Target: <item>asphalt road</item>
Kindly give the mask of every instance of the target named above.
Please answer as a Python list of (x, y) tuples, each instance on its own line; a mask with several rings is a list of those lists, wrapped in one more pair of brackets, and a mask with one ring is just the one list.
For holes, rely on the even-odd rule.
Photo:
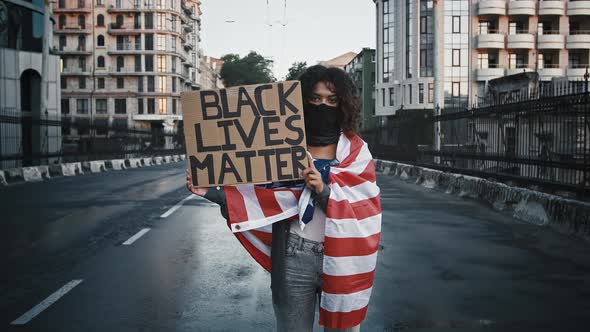
[[(270, 293), (270, 276), (249, 257), (229, 231), (216, 206), (203, 199), (189, 196), (184, 186), (184, 163), (67, 178), (0, 188), (1, 222), (0, 242), (3, 266), (0, 281), (0, 331), (273, 331), (275, 326)], [(382, 189), (383, 221), (382, 238), (374, 288), (367, 319), (361, 327), (364, 331), (590, 331), (590, 246), (546, 229), (518, 223), (508, 216), (477, 202), (450, 196), (387, 176), (378, 176), (378, 182)]]

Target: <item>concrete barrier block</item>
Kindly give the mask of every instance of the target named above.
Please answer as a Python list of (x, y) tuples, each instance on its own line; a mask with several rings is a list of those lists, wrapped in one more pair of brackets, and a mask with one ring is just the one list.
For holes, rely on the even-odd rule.
[(172, 161), (171, 156), (164, 156), (163, 158), (163, 162), (166, 163), (170, 163)]
[(186, 161), (186, 156), (187, 155), (184, 154), (180, 155), (180, 160), (184, 161), (185, 159)]
[(128, 167), (125, 166), (125, 160), (123, 159), (113, 159), (115, 160), (110, 160), (110, 163), (113, 170), (124, 170)]
[(178, 155), (175, 155), (171, 156), (173, 162), (179, 162), (180, 159)]
[(7, 182), (7, 183), (20, 182), (24, 181), (23, 173), (21, 168), (10, 168), (12, 169), (8, 169), (4, 170), (4, 175)]
[(105, 172), (106, 168), (105, 161), (99, 160), (97, 161), (89, 161), (83, 162), (81, 163), (82, 171), (85, 172), (96, 173)]
[(141, 168), (142, 166), (141, 159), (135, 158), (125, 159), (125, 166), (129, 168)]
[(7, 185), (7, 183), (5, 175), (3, 170), (0, 170), (0, 185), (4, 185), (3, 186)]
[(152, 166), (152, 158), (143, 158), (141, 159), (143, 166)]
[(153, 157), (153, 163), (156, 165), (162, 165), (163, 161), (163, 158), (159, 156), (157, 157)]
[(44, 180), (41, 174), (41, 173), (37, 167), (23, 167), (22, 170), (23, 177), (26, 182), (36, 182)]

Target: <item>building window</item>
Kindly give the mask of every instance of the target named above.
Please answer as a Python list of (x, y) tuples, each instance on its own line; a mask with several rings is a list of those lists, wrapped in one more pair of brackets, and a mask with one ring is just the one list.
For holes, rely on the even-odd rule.
[(80, 51), (85, 51), (86, 47), (86, 37), (84, 35), (80, 35), (78, 38), (78, 45), (77, 50)]
[(104, 0), (96, 0), (96, 5), (99, 6), (104, 6)]
[(460, 56), (461, 54), (460, 49), (452, 49), (452, 66), (455, 67), (460, 67)]
[(461, 33), (461, 20), (460, 16), (452, 16), (452, 33)]
[(176, 92), (176, 77), (172, 77), (172, 92)]
[(166, 77), (164, 76), (158, 76), (158, 92), (166, 92)]
[(102, 35), (98, 35), (97, 38), (97, 46), (103, 47), (104, 45), (104, 36)]
[(176, 59), (173, 55), (173, 57), (171, 57), (171, 71), (172, 73), (176, 73)]
[(509, 56), (509, 67), (510, 69), (523, 68), (525, 67), (525, 63), (524, 56), (523, 54), (514, 53), (510, 53)]
[(115, 99), (115, 114), (126, 114), (126, 99)]
[(100, 89), (104, 89), (105, 87), (105, 78), (97, 78), (97, 88)]
[(134, 58), (134, 64), (135, 72), (141, 72), (141, 55), (135, 55)]
[(107, 114), (107, 99), (96, 99), (95, 103), (96, 113), (97, 114)]
[(145, 34), (145, 50), (153, 50), (153, 34)]
[(80, 29), (85, 29), (85, 16), (83, 15), (79, 15), (78, 18), (78, 25)]
[(79, 64), (79, 69), (83, 72), (87, 71), (86, 70), (86, 61), (85, 57), (79, 57), (78, 66)]
[(459, 97), (460, 95), (460, 82), (452, 82), (452, 97)]
[(148, 114), (155, 114), (155, 99), (153, 98), (148, 98), (147, 101), (147, 110)]
[(143, 92), (143, 76), (139, 76), (138, 78), (137, 76), (137, 80), (138, 92)]
[(117, 68), (117, 72), (121, 72), (125, 65), (124, 62), (124, 57), (122, 56), (118, 56), (116, 59)]
[(120, 14), (116, 16), (116, 24), (118, 27), (122, 27), (124, 24), (124, 19), (123, 15), (120, 15)]
[(86, 89), (86, 77), (79, 77), (79, 89)]
[(117, 82), (116, 84), (118, 89), (123, 89), (124, 87), (124, 78), (120, 77), (118, 77), (116, 81)]
[(76, 113), (79, 114), (88, 114), (88, 100), (86, 99), (77, 99), (76, 102), (77, 106)]
[(385, 107), (386, 105), (386, 95), (384, 87), (382, 90), (382, 106)]
[(412, 105), (411, 104), (413, 103), (412, 98), (412, 85), (410, 85), (412, 84), (408, 85), (408, 104)]
[(148, 76), (147, 79), (147, 91), (150, 92), (154, 92), (155, 90), (155, 80), (154, 76)]
[(148, 29), (153, 29), (153, 13), (145, 13), (145, 28)]
[(478, 68), (483, 69), (489, 68), (489, 60), (488, 53), (479, 53), (478, 56)]
[(143, 114), (144, 112), (143, 98), (138, 98), (137, 101), (138, 114)]
[(97, 59), (97, 67), (102, 68), (106, 67), (105, 66), (105, 60), (104, 56), (98, 56)]
[(394, 98), (395, 97), (394, 92), (394, 88), (389, 88), (389, 106), (394, 106), (395, 103)]
[(62, 76), (60, 78), (60, 85), (61, 89), (67, 89), (67, 78), (68, 77)]
[(59, 40), (59, 50), (64, 50), (66, 48), (67, 44), (67, 40), (66, 36), (62, 35), (60, 35)]
[[(141, 29), (141, 15), (140, 13), (136, 13), (134, 17), (134, 29)], [(138, 5), (139, 7), (139, 4)]]
[(101, 14), (100, 13), (97, 17), (97, 26), (104, 26), (104, 16)]
[(177, 105), (177, 101), (178, 100), (174, 99), (172, 101), (172, 114), (176, 114), (177, 110), (176, 112)]
[(152, 55), (145, 55), (145, 71), (152, 72), (154, 71), (154, 56)]
[(158, 98), (158, 104), (159, 114), (167, 114), (167, 102), (166, 98)]
[(423, 83), (419, 83), (418, 85), (419, 89), (419, 98), (418, 102), (419, 104), (423, 104), (424, 102), (424, 85)]
[(166, 50), (166, 35), (157, 35), (157, 50), (164, 51)]
[(479, 21), (479, 34), (488, 34), (489, 32), (489, 30), (490, 22), (486, 21)]
[(156, 22), (158, 31), (159, 30), (166, 30), (166, 15), (163, 13), (157, 13), (157, 17), (156, 15), (157, 20)]
[(433, 103), (433, 83), (428, 83), (428, 101), (429, 103)]
[(166, 72), (166, 56), (164, 55), (158, 55), (157, 58), (157, 71), (160, 72)]
[(61, 99), (61, 114), (70, 114), (70, 106), (69, 99)]

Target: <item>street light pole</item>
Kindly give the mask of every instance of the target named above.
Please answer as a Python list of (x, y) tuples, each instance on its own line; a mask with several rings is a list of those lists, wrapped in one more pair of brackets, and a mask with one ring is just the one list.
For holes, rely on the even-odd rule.
[[(444, 90), (443, 92), (444, 77), (444, 0), (433, 0), (433, 28), (434, 38), (433, 43), (435, 60), (433, 64), (434, 75), (433, 88), (433, 97), (434, 113), (433, 150), (440, 153), (441, 145), (441, 137), (440, 122), (437, 117), (441, 114), (441, 107), (444, 107)], [(436, 155), (434, 158), (434, 162), (439, 165), (440, 162), (440, 156)]]

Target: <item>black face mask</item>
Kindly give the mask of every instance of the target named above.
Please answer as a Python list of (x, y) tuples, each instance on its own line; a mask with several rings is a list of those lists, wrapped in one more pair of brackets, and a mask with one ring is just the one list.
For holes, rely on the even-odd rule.
[(341, 111), (338, 107), (329, 106), (325, 104), (316, 105), (309, 103), (304, 103), (304, 114), (307, 144), (311, 146), (324, 146), (334, 144), (338, 142), (340, 136), (341, 126), (343, 115)]

